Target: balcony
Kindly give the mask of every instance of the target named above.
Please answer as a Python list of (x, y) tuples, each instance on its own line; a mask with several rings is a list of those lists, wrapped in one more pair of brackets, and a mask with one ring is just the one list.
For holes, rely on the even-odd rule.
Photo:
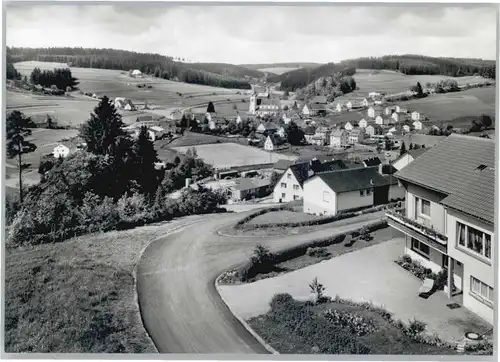
[[(401, 230), (403, 232), (413, 235), (415, 231), (420, 236), (425, 238), (424, 242), (431, 243), (438, 243), (439, 245), (438, 249), (440, 249), (444, 246), (447, 246), (447, 237), (434, 229), (425, 225), (421, 222), (411, 219), (405, 216), (403, 212), (393, 210), (389, 210), (385, 213), (388, 218), (390, 225)], [(406, 232), (411, 229), (413, 232)]]

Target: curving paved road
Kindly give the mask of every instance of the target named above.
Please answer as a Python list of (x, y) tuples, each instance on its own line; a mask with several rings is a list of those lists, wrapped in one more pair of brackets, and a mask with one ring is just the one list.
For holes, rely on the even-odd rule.
[[(234, 238), (217, 235), (218, 230), (243, 218), (249, 212), (212, 215), (204, 217), (201, 222), (196, 221), (169, 235), (154, 242), (147, 247), (137, 267), (137, 286), (140, 308), (144, 324), (160, 353), (178, 353), (247, 354), (267, 352), (239, 323), (222, 301), (214, 287), (214, 281), (221, 273), (246, 261), (257, 243), (262, 243), (274, 251), (310, 240), (361, 227), (366, 221), (341, 226), (300, 235), (260, 238)], [(375, 214), (374, 220), (381, 218)]]

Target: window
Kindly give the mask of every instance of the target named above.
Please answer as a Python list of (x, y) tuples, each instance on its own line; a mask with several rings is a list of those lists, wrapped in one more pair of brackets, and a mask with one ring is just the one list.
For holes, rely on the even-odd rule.
[(299, 185), (294, 184), (293, 187), (294, 190), (299, 190)]
[(480, 297), (480, 298), (489, 302), (493, 302), (493, 288), (476, 278), (472, 276), (471, 275), (471, 279), (470, 292), (476, 296)]
[(360, 190), (360, 196), (364, 196), (364, 190)]
[(294, 195), (293, 198), (294, 200), (298, 200), (300, 197), (298, 195)]
[(457, 222), (457, 244), (477, 254), (487, 258), (491, 260), (491, 235), (478, 230), (470, 226)]
[(369, 195), (367, 196), (371, 195), (372, 191), (372, 189), (368, 189), (366, 192), (366, 195)]
[(281, 185), (280, 183), (281, 188), (286, 188), (287, 186), (287, 184), (282, 182)]
[(282, 198), (285, 198), (286, 196), (285, 192), (284, 194), (283, 192), (281, 195)]
[(421, 214), (425, 215), (426, 216), (430, 216), (430, 201), (422, 199), (421, 200)]
[(289, 172), (287, 175), (288, 180), (289, 179), (291, 179), (291, 175)]
[(412, 238), (412, 243), (411, 250), (422, 256), (427, 259), (429, 259), (430, 251), (430, 250), (429, 246), (425, 244), (414, 238)]
[(330, 196), (329, 192), (325, 191), (323, 193), (323, 202), (329, 203), (330, 197)]

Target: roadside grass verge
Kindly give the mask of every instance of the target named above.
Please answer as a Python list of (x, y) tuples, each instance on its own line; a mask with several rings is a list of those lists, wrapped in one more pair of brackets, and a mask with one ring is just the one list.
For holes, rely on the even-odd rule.
[(282, 294), (275, 296), (271, 302), (271, 310), (266, 314), (248, 320), (249, 325), (268, 343), (281, 354), (385, 354), (452, 355), (457, 354), (451, 346), (441, 341), (437, 337), (423, 335), (422, 325), (419, 321), (414, 321), (407, 324), (392, 319), (392, 315), (386, 311), (366, 303), (355, 303), (337, 298), (318, 303), (296, 301), (290, 295)]
[(169, 222), (129, 230), (92, 234), (74, 238), (61, 243), (41, 245), (27, 248), (6, 249), (5, 284), (5, 353), (33, 352), (46, 353), (157, 353), (156, 349), (143, 326), (136, 298), (134, 269), (144, 248), (154, 239), (166, 232), (171, 227)]

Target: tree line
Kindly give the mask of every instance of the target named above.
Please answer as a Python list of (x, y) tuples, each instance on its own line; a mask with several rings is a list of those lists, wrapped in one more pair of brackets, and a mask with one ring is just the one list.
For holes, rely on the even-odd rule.
[(135, 139), (123, 130), (124, 124), (114, 106), (107, 97), (103, 98), (80, 129), (79, 136), (87, 144), (84, 150), (70, 153), (66, 158), (45, 157), (39, 168), (41, 182), (26, 189), (22, 184), (22, 170), (27, 167), (23, 161), (23, 156), (35, 150), (36, 146), (29, 141), (31, 120), (18, 111), (11, 112), (7, 118), (7, 153), (9, 158), (18, 160), (20, 187), (20, 199), (7, 201), (7, 220), (10, 224), (8, 243), (13, 246), (54, 242), (89, 232), (122, 229), (193, 213), (216, 212), (219, 204), (226, 202), (223, 195), (204, 189), (182, 191), (178, 199), (172, 199), (168, 194), (183, 187), (186, 178), (202, 179), (213, 174), (212, 169), (191, 153), (182, 159), (178, 158), (166, 169), (157, 167), (157, 153), (145, 127), (141, 128), (139, 134)]
[(140, 53), (120, 50), (108, 49), (66, 48), (23, 48), (13, 47), (8, 49), (14, 62), (34, 60), (38, 61), (66, 63), (71, 67), (110, 69), (126, 71), (136, 68), (145, 74), (165, 79), (175, 80), (188, 83), (207, 85), (228, 88), (251, 89), (250, 82), (225, 75), (218, 74), (201, 69), (196, 69), (196, 64), (186, 64), (174, 61), (172, 57), (151, 53)]
[(411, 75), (443, 75), (455, 77), (477, 75), (482, 76), (486, 78), (495, 79), (496, 71), (495, 61), (490, 61), (478, 59), (448, 58), (442, 58), (414, 55), (403, 55), (400, 56), (367, 57), (342, 61), (340, 64), (346, 67), (361, 69), (389, 70), (398, 71), (404, 74)]
[(78, 84), (77, 79), (73, 77), (70, 68), (59, 68), (52, 70), (41, 70), (37, 67), (35, 67), (30, 76), (30, 82), (35, 85), (40, 85), (44, 87), (50, 87), (55, 86), (59, 89), (65, 90), (69, 88), (71, 90), (75, 88)]

